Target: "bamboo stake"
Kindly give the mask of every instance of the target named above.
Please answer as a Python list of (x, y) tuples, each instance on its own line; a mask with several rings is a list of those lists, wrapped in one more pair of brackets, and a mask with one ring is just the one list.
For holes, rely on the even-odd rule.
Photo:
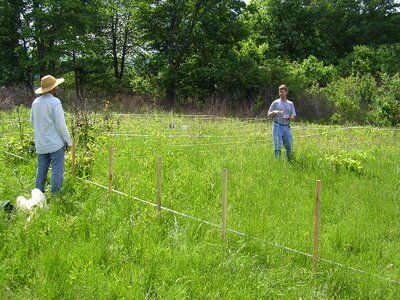
[(77, 138), (73, 137), (72, 144), (72, 165), (71, 167), (72, 177), (75, 177), (75, 171), (76, 155), (76, 139)]
[(111, 146), (110, 145), (109, 152), (109, 184), (108, 189), (110, 197), (112, 193), (112, 189), (113, 171), (113, 164), (114, 148)]
[(317, 266), (319, 258), (318, 249), (319, 245), (319, 241), (320, 221), (320, 205), (321, 185), (321, 180), (317, 180), (316, 183), (316, 200), (315, 213), (314, 234), (314, 242), (313, 263), (313, 267), (312, 269), (314, 273), (317, 271)]
[(227, 185), (228, 175), (228, 171), (225, 167), (223, 177), (223, 184), (222, 203), (222, 238), (224, 243), (228, 242), (227, 241)]
[(157, 218), (160, 218), (161, 216), (161, 184), (162, 180), (161, 175), (162, 159), (160, 158), (158, 158), (157, 165), (157, 188)]
[(1, 125), (2, 131), (1, 132), (3, 136), (4, 133), (4, 123), (3, 114), (4, 113), (0, 112)]

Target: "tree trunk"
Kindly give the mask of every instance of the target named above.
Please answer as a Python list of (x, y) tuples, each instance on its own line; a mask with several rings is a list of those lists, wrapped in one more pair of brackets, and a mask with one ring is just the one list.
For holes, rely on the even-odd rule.
[(77, 98), (81, 100), (82, 100), (82, 96), (80, 87), (79, 76), (78, 68), (76, 62), (76, 54), (74, 49), (73, 51), (73, 57), (74, 75), (75, 89)]
[(128, 50), (127, 41), (128, 43), (129, 30), (128, 25), (125, 29), (124, 38), (124, 42), (122, 51), (122, 55), (120, 67), (119, 79), (122, 80), (124, 69), (125, 64), (125, 60), (126, 54)]
[(119, 78), (118, 62), (117, 43), (117, 24), (118, 20), (117, 13), (114, 13), (116, 14), (112, 16), (111, 25), (112, 44), (113, 62), (114, 72), (114, 76), (115, 78)]
[(167, 85), (166, 90), (166, 104), (171, 105), (173, 105), (175, 101), (176, 95), (176, 91), (175, 82), (172, 83)]

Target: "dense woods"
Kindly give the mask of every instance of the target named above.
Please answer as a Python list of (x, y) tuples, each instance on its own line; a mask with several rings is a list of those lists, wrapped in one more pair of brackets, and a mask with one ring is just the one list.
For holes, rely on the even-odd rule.
[(0, 0), (0, 85), (6, 88), (17, 87), (32, 92), (41, 76), (49, 73), (66, 78), (66, 87), (74, 91), (76, 99), (86, 99), (92, 90), (113, 93), (119, 92), (148, 96), (160, 103), (171, 105), (193, 105), (199, 108), (218, 102), (229, 106), (248, 107), (255, 116), (276, 97), (278, 84), (287, 83), (290, 89), (290, 99), (296, 102), (299, 115), (307, 119), (395, 126), (400, 123), (400, 2), (395, 0), (254, 0), (247, 3), (239, 0), (135, 0)]

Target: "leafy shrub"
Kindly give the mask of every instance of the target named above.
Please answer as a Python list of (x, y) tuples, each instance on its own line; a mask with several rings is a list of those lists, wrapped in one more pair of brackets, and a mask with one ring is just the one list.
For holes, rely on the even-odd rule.
[(381, 57), (381, 73), (387, 73), (387, 74), (392, 76), (398, 73), (400, 69), (400, 55), (399, 57), (400, 49), (400, 43), (395, 43), (397, 44), (387, 45), (383, 45), (378, 48), (378, 56)]
[(381, 59), (379, 55), (377, 50), (372, 47), (363, 45), (364, 46), (357, 46), (353, 48), (353, 52), (347, 56), (340, 62), (339, 69), (342, 76), (361, 76), (369, 74), (376, 76), (381, 70)]
[(295, 65), (294, 72), (303, 78), (305, 87), (309, 88), (310, 87), (315, 86), (324, 87), (337, 78), (337, 74), (336, 70), (333, 65), (325, 66), (323, 61), (318, 60), (316, 57), (311, 55), (300, 64), (299, 65)]
[[(4, 146), (6, 151), (10, 153), (12, 153), (25, 158), (29, 158), (34, 156), (35, 154), (35, 145), (33, 137), (33, 135), (27, 134), (23, 134), (18, 138), (12, 137), (9, 137)], [(21, 162), (21, 160), (16, 157), (12, 156), (7, 156), (7, 160), (11, 160), (14, 162)]]
[[(94, 161), (94, 155), (102, 146), (105, 140), (101, 133), (102, 129), (111, 130), (113, 125), (112, 115), (109, 111), (108, 103), (106, 103), (101, 121), (96, 123), (94, 120), (85, 115), (80, 116), (76, 115), (72, 128), (73, 135), (76, 139), (77, 147), (75, 157), (75, 172), (77, 176), (85, 178), (89, 177), (91, 174), (91, 167)], [(69, 155), (65, 158), (68, 163), (72, 163), (72, 155)]]
[(376, 86), (375, 79), (370, 75), (364, 75), (366, 76), (356, 77), (352, 76), (347, 78), (343, 78), (336, 81), (327, 86), (324, 90), (324, 92), (328, 98), (335, 107), (335, 112), (331, 118), (334, 123), (343, 123), (347, 122), (352, 123), (367, 123), (367, 119), (365, 117), (368, 111), (372, 108), (373, 104), (376, 100), (379, 89)]
[(325, 92), (328, 98), (334, 104), (336, 112), (332, 115), (332, 120), (334, 123), (345, 122), (358, 121), (361, 119), (360, 110), (359, 111), (360, 105), (359, 100), (356, 96), (356, 90), (357, 86), (355, 77), (350, 77), (345, 79), (341, 79), (328, 86), (325, 90)]
[[(104, 139), (99, 132), (99, 128), (91, 124), (84, 124), (86, 125), (77, 128), (75, 134), (76, 134), (77, 146), (75, 161), (75, 171), (77, 176), (86, 178), (90, 176), (91, 172), (91, 166), (93, 165), (94, 155), (98, 150), (102, 146)], [(73, 162), (72, 161), (72, 155), (68, 155), (65, 160), (69, 163)]]
[(368, 116), (370, 123), (373, 123), (374, 125), (387, 126), (397, 126), (400, 122), (400, 75), (398, 72), (396, 75), (391, 77), (386, 74), (382, 75), (382, 87), (380, 88), (380, 92), (373, 104), (373, 108)]
[(340, 61), (338, 68), (340, 75), (346, 77), (353, 75), (354, 76), (360, 76), (370, 74), (376, 78), (378, 78), (380, 73), (386, 73), (390, 75), (396, 74), (400, 68), (400, 61), (399, 57), (400, 43), (390, 45), (383, 45), (376, 48), (369, 46), (357, 46), (353, 48), (353, 51)]
[(334, 168), (336, 172), (346, 171), (354, 173), (358, 176), (364, 174), (363, 162), (365, 162), (367, 157), (364, 153), (358, 152), (351, 152), (347, 153), (334, 155), (335, 154), (329, 154), (325, 155), (322, 159), (324, 162), (328, 162), (329, 165)]

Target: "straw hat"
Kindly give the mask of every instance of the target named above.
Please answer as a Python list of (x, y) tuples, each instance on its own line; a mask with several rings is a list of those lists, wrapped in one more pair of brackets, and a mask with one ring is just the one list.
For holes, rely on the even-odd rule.
[(63, 82), (64, 82), (64, 78), (61, 78), (57, 79), (50, 75), (45, 75), (41, 80), (41, 87), (35, 90), (35, 93), (38, 94), (42, 94), (50, 91)]

